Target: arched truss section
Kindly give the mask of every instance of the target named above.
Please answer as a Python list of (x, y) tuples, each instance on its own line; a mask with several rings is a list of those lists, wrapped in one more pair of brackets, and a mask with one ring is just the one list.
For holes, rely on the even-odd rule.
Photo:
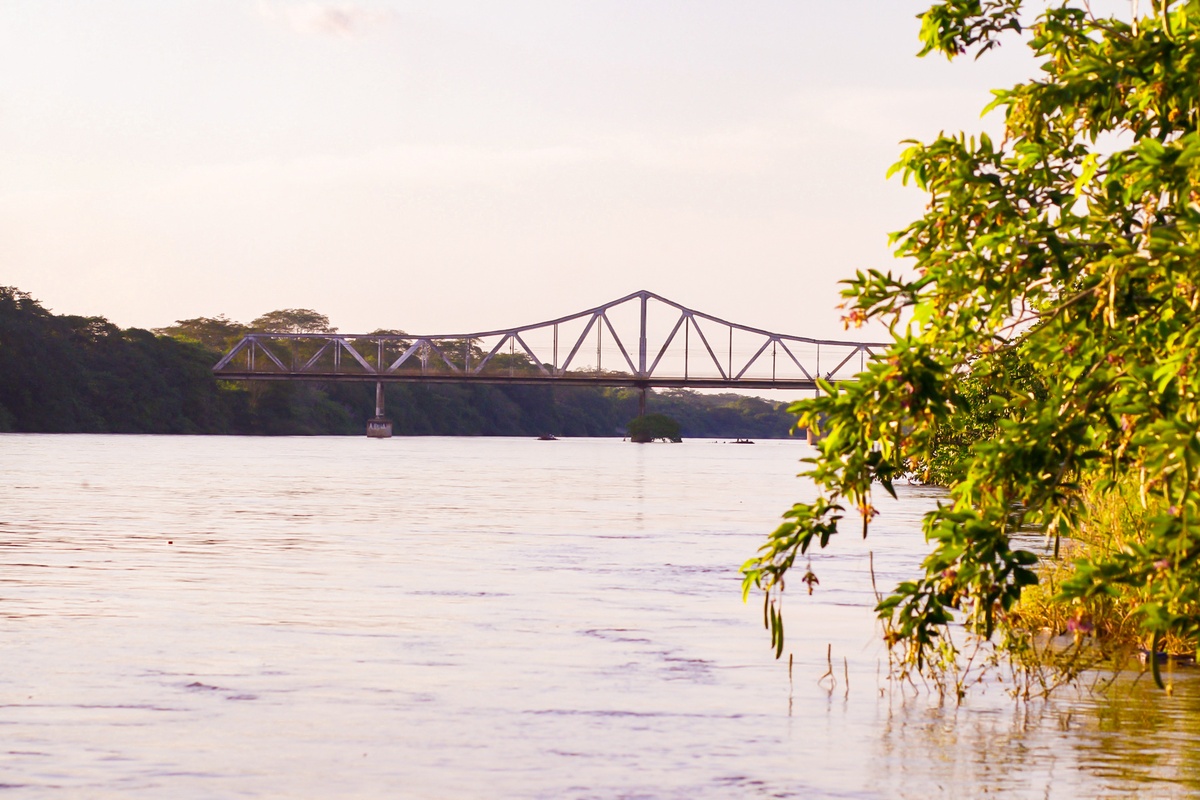
[(817, 377), (832, 381), (849, 379), (864, 368), (866, 361), (887, 348), (888, 344), (823, 340), (772, 332), (734, 323), (686, 307), (648, 291), (640, 291), (589, 310), (532, 325), (474, 333), (413, 336), (402, 334), (321, 334), (254, 333), (246, 336), (212, 369), (218, 377), (236, 380), (331, 380), (520, 383), (578, 383), (670, 387), (814, 388)]

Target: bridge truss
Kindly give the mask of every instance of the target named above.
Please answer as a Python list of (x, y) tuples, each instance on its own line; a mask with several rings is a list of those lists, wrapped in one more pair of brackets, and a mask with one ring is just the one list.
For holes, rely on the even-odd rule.
[(456, 383), (595, 385), (678, 388), (815, 389), (817, 377), (832, 381), (849, 379), (888, 344), (815, 339), (772, 332), (734, 323), (685, 307), (649, 291), (639, 291), (605, 304), (564, 317), (520, 327), (472, 333), (417, 336), (385, 330), (367, 334), (315, 333), (252, 333), (245, 336), (212, 368), (218, 378), (230, 380), (275, 380)]

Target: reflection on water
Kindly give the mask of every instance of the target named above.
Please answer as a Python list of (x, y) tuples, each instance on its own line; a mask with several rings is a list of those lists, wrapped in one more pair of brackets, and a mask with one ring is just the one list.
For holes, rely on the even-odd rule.
[(985, 708), (978, 697), (963, 707), (929, 707), (920, 703), (893, 703), (883, 713), (875, 763), (882, 771), (881, 784), (905, 787), (904, 796), (921, 796), (918, 786), (974, 786), (1026, 796), (1065, 796), (1071, 792), (1097, 791), (1099, 796), (1176, 797), (1194, 796), (1200, 785), (1197, 712), (1198, 688), (1195, 679), (1178, 683), (1175, 697), (1167, 698), (1147, 679), (1136, 681), (1131, 675), (1101, 695), (1084, 690), (1067, 690), (1050, 702), (997, 702)]
[[(1131, 677), (1104, 694), (1067, 693), (1050, 702), (1016, 704), (997, 686), (955, 709), (890, 687), (872, 618), (868, 547), (883, 586), (907, 574), (923, 555), (917, 521), (937, 496), (915, 488), (885, 507), (868, 542), (849, 536), (833, 553), (813, 555), (819, 590), (787, 600), (795, 683), (770, 653), (757, 604), (741, 604), (736, 570), (790, 503), (808, 491), (794, 476), (807, 446), (787, 441), (740, 447), (708, 442), (645, 446), (588, 440), (105, 437), (0, 435), (0, 625), (5, 645), (0, 671), (0, 786), (21, 797), (412, 797), (629, 798), (761, 797), (1186, 796), (1200, 790), (1196, 723), (1200, 683), (1183, 675), (1172, 698)], [(822, 682), (829, 647), (838, 684)]]

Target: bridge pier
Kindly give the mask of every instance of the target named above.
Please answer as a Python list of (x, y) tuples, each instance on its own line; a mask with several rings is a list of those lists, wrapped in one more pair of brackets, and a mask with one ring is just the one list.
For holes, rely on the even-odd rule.
[(384, 395), (382, 382), (376, 381), (376, 407), (375, 416), (367, 422), (366, 434), (370, 438), (390, 438), (392, 434), (392, 422), (384, 416)]

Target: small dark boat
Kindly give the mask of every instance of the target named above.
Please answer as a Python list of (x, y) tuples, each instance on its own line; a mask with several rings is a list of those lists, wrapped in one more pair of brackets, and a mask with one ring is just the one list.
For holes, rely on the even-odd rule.
[(1152, 658), (1160, 664), (1167, 664), (1169, 660), (1173, 659), (1176, 666), (1187, 667), (1196, 665), (1196, 657), (1189, 654), (1180, 654), (1172, 655), (1164, 651), (1156, 651), (1152, 657), (1149, 650), (1145, 648), (1139, 648), (1137, 652), (1137, 659), (1142, 665), (1146, 665), (1150, 663)]
[(542, 441), (556, 441), (557, 437), (553, 435), (549, 434), (545, 434), (538, 437), (537, 436), (537, 440)]
[(755, 442), (749, 439), (743, 438), (738, 438), (732, 443), (737, 444), (755, 444)]

